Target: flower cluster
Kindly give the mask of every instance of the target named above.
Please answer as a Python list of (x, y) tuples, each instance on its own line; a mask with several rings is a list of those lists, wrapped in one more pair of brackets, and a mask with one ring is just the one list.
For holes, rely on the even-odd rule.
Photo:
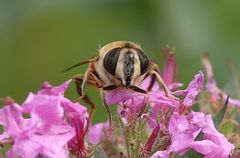
[[(211, 115), (207, 115), (207, 116), (202, 113), (198, 112), (192, 112), (185, 116), (175, 112), (171, 117), (169, 124), (169, 130), (171, 137), (171, 145), (165, 150), (156, 152), (151, 158), (157, 158), (159, 157), (164, 158), (169, 157), (169, 154), (173, 152), (178, 153), (182, 155), (189, 149), (193, 149), (202, 154), (206, 157), (216, 157), (225, 158), (229, 156), (231, 152), (234, 148), (234, 145), (228, 142), (228, 140), (220, 133), (215, 129), (212, 119)], [(200, 141), (196, 138), (201, 134), (202, 137)]]
[[(235, 134), (226, 136), (220, 133), (220, 127), (223, 117), (226, 112), (226, 105), (221, 109), (221, 103), (225, 102), (228, 97), (223, 91), (218, 88), (213, 76), (211, 65), (206, 56), (203, 60), (203, 64), (206, 70), (207, 76), (207, 81), (204, 86), (204, 75), (200, 70), (195, 76), (185, 89), (181, 88), (184, 84), (177, 82), (178, 68), (175, 61), (173, 49), (167, 48), (163, 50), (164, 58), (164, 67), (163, 71), (159, 73), (169, 89), (169, 94), (165, 94), (158, 82), (154, 82), (151, 86), (152, 76), (147, 77), (141, 84), (139, 88), (146, 90), (148, 94), (142, 94), (120, 87), (115, 90), (108, 91), (104, 99), (108, 105), (117, 104), (117, 112), (114, 116), (114, 130), (110, 129), (109, 121), (93, 125), (89, 120), (89, 115), (86, 107), (77, 102), (73, 102), (65, 97), (64, 94), (69, 85), (72, 80), (67, 81), (56, 88), (45, 81), (41, 88), (36, 94), (30, 93), (24, 102), (20, 105), (10, 99), (1, 100), (6, 104), (0, 110), (0, 123), (4, 129), (0, 137), (0, 144), (4, 147), (6, 143), (11, 145), (8, 149), (4, 148), (5, 155), (9, 158), (65, 158), (108, 157), (119, 157), (138, 158), (142, 157), (161, 158), (180, 157), (178, 156), (193, 157), (191, 154), (208, 158), (227, 158), (234, 155), (233, 153), (236, 148), (237, 143), (228, 138), (233, 138), (240, 139)], [(200, 112), (202, 100), (207, 100), (215, 107), (214, 112)], [(240, 100), (232, 99), (230, 97), (228, 102), (232, 107), (240, 107)], [(226, 116), (231, 120), (231, 114)], [(217, 116), (218, 122), (214, 121)], [(194, 110), (197, 106), (199, 110)], [(206, 98), (204, 94), (208, 94)]]
[[(127, 122), (132, 125), (132, 120), (136, 120), (146, 103), (149, 107), (149, 112), (144, 116), (149, 115), (146, 120), (148, 121), (149, 129), (153, 131), (147, 142), (143, 150), (143, 156), (150, 156), (154, 150), (163, 149), (158, 151), (151, 156), (153, 158), (168, 158), (173, 152), (183, 156), (188, 151), (192, 149), (206, 157), (219, 157), (224, 158), (230, 156), (235, 147), (215, 128), (211, 115), (206, 115), (200, 112), (194, 112), (192, 109), (197, 97), (202, 90), (204, 85), (204, 76), (202, 72), (197, 73), (186, 89), (182, 90), (175, 90), (183, 85), (177, 82), (175, 78), (177, 70), (172, 49), (169, 50), (167, 50), (168, 54), (163, 73), (162, 75), (168, 87), (174, 96), (175, 97), (167, 97), (156, 82), (147, 96), (141, 95), (134, 92), (126, 92), (121, 89), (109, 92), (108, 97), (106, 97), (106, 101), (111, 104), (116, 102), (118, 105), (119, 113), (126, 124)], [(209, 89), (209, 82), (206, 87), (212, 95), (219, 95), (220, 91), (216, 86)], [(150, 78), (148, 78), (141, 84), (140, 88), (145, 89), (145, 91), (150, 83)], [(156, 144), (161, 144), (158, 148), (153, 149)], [(163, 144), (160, 143), (165, 141), (166, 137), (168, 137), (168, 141)], [(227, 99), (227, 96), (220, 99)]]
[(30, 93), (25, 101), (21, 106), (13, 102), (6, 105), (0, 110), (0, 123), (4, 128), (4, 132), (0, 136), (0, 140), (2, 144), (6, 142), (10, 142), (13, 144), (7, 152), (7, 157), (12, 158), (20, 157), (25, 158), (32, 158), (44, 156), (44, 157), (59, 158), (67, 158), (69, 154), (69, 150), (73, 154), (79, 157), (85, 154), (88, 150), (84, 143), (84, 137), (86, 133), (86, 129), (85, 129), (88, 119), (87, 109), (78, 103), (73, 103), (63, 95), (70, 82), (70, 80), (58, 87), (53, 87), (49, 84), (45, 82), (43, 85), (41, 90), (36, 94)]

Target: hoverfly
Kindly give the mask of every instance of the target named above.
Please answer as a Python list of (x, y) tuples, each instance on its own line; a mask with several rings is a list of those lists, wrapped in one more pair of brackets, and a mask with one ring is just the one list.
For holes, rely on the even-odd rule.
[[(106, 92), (112, 90), (116, 89), (120, 87), (132, 90), (137, 92), (146, 94), (148, 90), (150, 91), (156, 79), (162, 87), (166, 95), (168, 95), (169, 91), (162, 78), (159, 74), (159, 67), (154, 61), (150, 60), (144, 52), (139, 45), (132, 42), (126, 41), (116, 41), (106, 45), (99, 50), (99, 54), (95, 57), (86, 61), (81, 62), (63, 71), (67, 71), (71, 69), (84, 64), (89, 64), (85, 74), (81, 74), (77, 75), (73, 78), (75, 82), (78, 93), (81, 99), (90, 105), (92, 110), (89, 117), (90, 123), (95, 110), (95, 106), (91, 100), (90, 100), (85, 92), (86, 85), (90, 85), (99, 89), (103, 100), (103, 103), (109, 115), (110, 128), (111, 127), (112, 117), (111, 112), (109, 107), (104, 100)], [(146, 91), (138, 87), (143, 80), (150, 75), (151, 77), (151, 81), (147, 90)]]

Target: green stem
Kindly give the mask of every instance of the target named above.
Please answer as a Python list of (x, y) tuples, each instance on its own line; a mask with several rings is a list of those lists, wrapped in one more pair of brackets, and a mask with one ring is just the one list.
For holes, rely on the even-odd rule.
[(127, 158), (130, 158), (130, 151), (129, 138), (128, 131), (127, 133), (124, 127), (124, 125), (120, 117), (118, 115), (118, 117), (121, 127), (122, 130), (125, 138), (125, 140), (127, 151)]
[(141, 125), (141, 121), (139, 121), (137, 129), (137, 142), (136, 149), (135, 154), (136, 152), (136, 157), (137, 157), (141, 156), (139, 155), (140, 151), (139, 151), (142, 139), (141, 141), (141, 131), (142, 133)]
[(99, 146), (100, 148), (100, 145), (105, 141), (101, 141), (99, 142), (95, 145), (92, 147), (91, 152), (85, 157), (89, 158), (93, 156), (96, 151)]

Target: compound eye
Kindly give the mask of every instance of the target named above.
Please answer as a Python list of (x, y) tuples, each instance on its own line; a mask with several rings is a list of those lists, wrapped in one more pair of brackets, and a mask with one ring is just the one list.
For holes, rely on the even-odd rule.
[(149, 66), (149, 59), (148, 58), (142, 50), (138, 49), (137, 50), (138, 56), (140, 61), (141, 71), (141, 75), (145, 73), (147, 70)]
[(120, 52), (120, 48), (115, 48), (111, 50), (105, 55), (103, 63), (105, 70), (112, 75), (115, 76), (116, 72), (116, 67), (117, 65)]

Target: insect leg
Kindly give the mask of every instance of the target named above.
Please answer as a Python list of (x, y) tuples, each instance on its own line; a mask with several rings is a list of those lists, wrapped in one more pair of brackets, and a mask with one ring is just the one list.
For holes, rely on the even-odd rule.
[(134, 91), (137, 92), (145, 94), (148, 92), (136, 86), (132, 85), (130, 85), (129, 88)]
[(154, 75), (152, 75), (151, 78), (150, 83), (147, 89), (148, 92), (151, 91), (156, 80), (156, 76)]
[(103, 91), (104, 90), (108, 91), (113, 90), (119, 87), (116, 85), (111, 85), (109, 86), (103, 87)]
[(89, 70), (88, 68), (84, 75), (82, 80), (81, 87), (78, 88), (81, 88), (81, 96), (85, 96), (85, 90), (87, 83), (89, 75)]
[(164, 82), (162, 78), (155, 70), (152, 70), (148, 73), (151, 75), (155, 76), (157, 80), (162, 87), (166, 96), (167, 96), (171, 93), (170, 92), (168, 88)]
[(105, 108), (108, 114), (109, 122), (110, 129), (112, 129), (112, 114), (111, 110), (109, 106), (106, 102), (105, 97), (105, 93), (102, 89), (100, 92), (103, 102)]
[(75, 68), (82, 65), (91, 63), (92, 62), (96, 61), (96, 58), (94, 58), (84, 61), (78, 63), (62, 71), (63, 72), (65, 72)]
[[(77, 91), (80, 97), (79, 97), (76, 101), (82, 100), (89, 105), (90, 105), (91, 110), (89, 116), (89, 118), (87, 126), (86, 130), (87, 129), (88, 131), (89, 126), (92, 121), (94, 112), (95, 112), (96, 108), (94, 104), (85, 93), (83, 96), (82, 85), (84, 80), (84, 76), (83, 75), (79, 75), (80, 76), (76, 76), (74, 79), (76, 86)], [(93, 84), (95, 82), (93, 81), (89, 80), (87, 81)], [(87, 83), (86, 81), (85, 84)]]

